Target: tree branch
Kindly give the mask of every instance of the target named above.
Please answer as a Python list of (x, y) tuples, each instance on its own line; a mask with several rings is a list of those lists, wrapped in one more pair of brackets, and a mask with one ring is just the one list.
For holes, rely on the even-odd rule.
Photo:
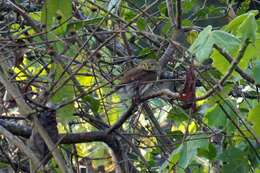
[(172, 22), (172, 26), (175, 26), (176, 24), (175, 17), (174, 16), (173, 5), (172, 0), (166, 0), (167, 9), (169, 18), (170, 18)]
[(135, 112), (137, 108), (137, 104), (133, 102), (132, 103), (126, 112), (122, 115), (121, 116), (119, 119), (113, 126), (106, 130), (106, 134), (109, 134), (115, 130), (121, 127), (124, 122)]
[[(236, 66), (235, 71), (237, 71), (240, 75), (242, 77), (248, 82), (254, 85), (256, 84), (256, 86), (259, 87), (260, 87), (260, 84), (257, 84), (256, 83), (254, 79), (246, 73), (238, 66)], [(218, 53), (222, 54), (225, 59), (230, 63), (234, 60), (233, 59), (231, 55), (229, 54), (223, 49), (217, 45), (214, 45), (214, 49), (215, 48), (220, 52)]]
[(34, 164), (35, 165), (40, 165), (40, 161), (39, 160), (35, 155), (33, 151), (27, 146), (23, 143), (23, 141), (19, 139), (19, 138), (15, 136), (7, 130), (2, 126), (0, 124), (0, 133), (4, 135), (8, 140), (9, 138), (9, 141), (19, 148), (21, 151), (22, 152), (28, 156)]
[(213, 94), (217, 89), (221, 89), (223, 86), (225, 82), (229, 77), (232, 73), (235, 68), (236, 68), (243, 56), (245, 51), (249, 44), (250, 43), (249, 40), (245, 40), (247, 41), (245, 42), (240, 50), (238, 55), (236, 59), (231, 58), (233, 59), (233, 60), (225, 75), (219, 80), (217, 84), (212, 87), (206, 94), (202, 96), (197, 98), (196, 100), (198, 101), (199, 100), (203, 100), (207, 98)]
[(181, 7), (182, 3), (181, 5), (181, 0), (176, 0), (176, 15), (177, 25), (177, 29), (181, 29), (182, 27), (182, 5)]

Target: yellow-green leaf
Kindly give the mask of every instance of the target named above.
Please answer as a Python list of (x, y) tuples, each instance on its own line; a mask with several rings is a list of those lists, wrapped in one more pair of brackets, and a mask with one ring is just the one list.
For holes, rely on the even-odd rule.
[(260, 137), (260, 115), (259, 117), (260, 113), (260, 102), (259, 104), (254, 107), (256, 108), (251, 109), (248, 114), (248, 118), (247, 118), (253, 125), (252, 127), (257, 136)]

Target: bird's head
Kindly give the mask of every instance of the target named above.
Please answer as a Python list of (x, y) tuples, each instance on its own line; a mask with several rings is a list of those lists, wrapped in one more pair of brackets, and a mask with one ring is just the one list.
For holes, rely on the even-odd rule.
[(158, 61), (151, 59), (145, 59), (147, 60), (143, 60), (142, 63), (141, 61), (137, 67), (143, 70), (148, 71), (159, 71), (160, 69), (160, 65)]

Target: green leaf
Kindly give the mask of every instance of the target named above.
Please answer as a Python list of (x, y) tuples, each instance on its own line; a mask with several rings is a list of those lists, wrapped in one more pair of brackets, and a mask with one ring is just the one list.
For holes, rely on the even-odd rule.
[[(71, 81), (70, 81), (64, 85), (61, 86), (61, 83), (62, 85), (65, 78), (60, 79), (57, 86), (59, 87), (57, 92), (52, 96), (51, 101), (54, 103), (59, 104), (65, 101), (72, 100), (74, 96), (74, 89)], [(67, 105), (58, 110), (57, 113), (58, 117), (62, 120), (68, 120), (72, 118), (73, 116), (74, 107), (74, 103), (71, 103)], [(55, 69), (56, 73), (56, 74), (55, 78), (58, 79), (63, 71), (63, 68), (58, 64), (54, 64), (51, 69)], [(64, 77), (67, 77), (69, 75), (64, 75)]]
[(208, 148), (209, 143), (207, 135), (201, 134), (203, 135), (195, 135), (188, 138), (186, 139), (189, 140), (185, 143), (184, 144), (182, 150), (180, 154), (180, 158), (178, 164), (179, 167), (183, 168), (187, 168), (188, 166), (197, 154), (198, 149), (201, 148), (199, 149), (205, 148), (203, 149)]
[(169, 111), (168, 115), (168, 119), (169, 119), (175, 122), (177, 125), (183, 122), (184, 121), (188, 120), (188, 116), (189, 117), (187, 113), (181, 108), (176, 106), (173, 106), (171, 110)]
[(257, 60), (255, 63), (255, 65), (252, 71), (253, 71), (253, 77), (258, 85), (259, 83), (260, 85), (260, 60)]
[(221, 91), (219, 91), (217, 90), (213, 96), (208, 99), (208, 103), (210, 104), (214, 104), (219, 101), (222, 101), (222, 98), (228, 98), (229, 94), (232, 90), (234, 86), (232, 83), (229, 83), (225, 84), (225, 85)]
[[(230, 133), (235, 130), (235, 128), (232, 124), (228, 119), (226, 114), (225, 113), (218, 104), (215, 104), (213, 107), (209, 108), (205, 114), (204, 120), (209, 126), (213, 128), (213, 127), (225, 129), (228, 133)], [(221, 103), (222, 106), (229, 116), (234, 117), (235, 117), (235, 113), (233, 112), (234, 106), (231, 102), (226, 100), (224, 103)]]
[(166, 16), (167, 14), (167, 7), (165, 1), (162, 1), (159, 6), (160, 15), (162, 16)]
[(218, 159), (220, 159), (224, 162), (222, 170), (223, 173), (248, 173), (249, 171), (249, 167), (248, 162), (246, 156), (247, 155), (240, 150), (236, 148), (231, 148), (227, 150), (226, 150), (221, 154), (219, 155)]
[(217, 30), (212, 32), (213, 39), (215, 44), (222, 48), (226, 51), (230, 53), (231, 53), (238, 49), (240, 45), (240, 40), (235, 37), (235, 36), (231, 34), (220, 30)]
[(89, 96), (85, 96), (83, 99), (83, 101), (88, 103), (91, 109), (94, 113), (95, 114), (96, 112), (97, 114), (100, 106), (100, 104), (99, 100), (94, 97)]
[(203, 135), (196, 135), (186, 138), (187, 142), (185, 142), (172, 152), (168, 159), (164, 163), (161, 168), (161, 172), (166, 172), (173, 169), (172, 168), (176, 165), (176, 162), (178, 164), (177, 167), (184, 169), (188, 167), (188, 166), (192, 161), (197, 154), (198, 149), (205, 149), (209, 147), (209, 143), (208, 139), (206, 135), (202, 134)]
[(218, 30), (214, 31), (212, 31), (212, 27), (211, 26), (207, 26), (198, 36), (198, 37), (191, 46), (188, 50), (190, 53), (195, 54), (196, 57), (199, 62), (202, 62), (209, 58), (210, 55), (212, 51), (214, 43), (220, 47), (223, 48), (228, 52), (232, 52), (238, 48), (240, 44), (240, 40), (238, 39), (234, 36), (233, 35), (223, 31)]
[[(73, 99), (73, 95), (74, 91), (71, 85), (65, 85), (52, 97), (51, 101), (54, 103), (62, 103), (63, 101), (67, 101)], [(74, 104), (72, 103), (69, 104), (63, 107), (57, 111), (57, 115), (60, 120), (71, 120), (69, 119), (73, 118)]]
[(258, 30), (257, 32), (259, 33), (260, 31), (260, 19), (259, 19), (255, 22), (257, 22)]
[(210, 54), (211, 54), (214, 42), (214, 41), (211, 35), (212, 33), (212, 26), (208, 26), (199, 34), (197, 39), (195, 41), (190, 47), (188, 50), (190, 53), (194, 54), (199, 62), (202, 62), (208, 58), (209, 58)]
[(258, 104), (254, 107), (254, 108), (249, 111), (247, 119), (249, 121), (253, 124), (253, 129), (258, 137), (260, 137), (260, 115), (259, 117), (260, 113), (260, 103)]
[[(249, 62), (253, 59), (260, 59), (260, 48), (259, 50), (260, 44), (260, 36), (258, 33), (254, 44), (249, 44), (244, 54), (244, 55), (239, 64), (239, 67), (244, 70), (246, 70), (248, 67)], [(230, 63), (216, 50), (214, 50), (211, 56), (213, 60), (213, 66), (219, 70), (222, 74), (225, 74), (227, 71), (230, 65)], [(237, 56), (239, 49), (233, 50), (229, 49), (231, 50), (227, 50), (234, 59)], [(236, 74), (235, 72), (234, 74)]]
[(193, 146), (188, 143), (190, 142), (186, 143), (183, 146), (182, 150), (180, 154), (180, 158), (178, 163), (178, 167), (179, 166), (182, 168), (187, 168), (187, 167), (191, 162), (193, 158), (197, 153), (197, 149), (193, 147)]
[(254, 43), (250, 43), (247, 48), (242, 59), (241, 60), (239, 64), (239, 67), (243, 69), (244, 70), (246, 70), (248, 67), (249, 62), (253, 59), (260, 59), (260, 35), (258, 34), (257, 33), (256, 41)]
[(236, 35), (238, 31), (238, 29), (243, 22), (247, 19), (249, 15), (253, 15), (256, 16), (258, 12), (259, 11), (254, 10), (249, 12), (236, 17), (236, 18), (231, 21), (228, 25), (224, 27), (224, 30), (228, 32), (231, 32)]
[(165, 35), (167, 35), (167, 34), (170, 30), (172, 26), (172, 24), (170, 20), (167, 20), (166, 24), (165, 22), (161, 30), (161, 33)]
[(58, 28), (54, 30), (56, 34), (63, 34), (66, 30), (68, 22), (67, 22), (72, 16), (72, 4), (71, 0), (46, 0), (44, 4), (42, 9), (41, 22), (46, 25), (47, 32), (48, 30), (49, 32), (51, 28), (55, 26), (58, 26)]
[(239, 27), (238, 30), (238, 35), (242, 37), (242, 39), (243, 43), (246, 39), (250, 39), (253, 42), (255, 42), (256, 38), (257, 24), (255, 18), (255, 14), (251, 13), (249, 13), (249, 15), (247, 17)]
[(160, 172), (164, 173), (168, 173), (169, 171), (170, 169), (171, 171), (179, 159), (180, 157), (180, 152), (182, 151), (183, 145), (180, 145), (177, 149), (173, 150), (169, 157), (163, 164), (160, 168)]
[(206, 159), (212, 160), (216, 157), (217, 153), (217, 151), (215, 147), (212, 143), (210, 143), (208, 148), (199, 148), (198, 151), (198, 156), (208, 158)]
[(147, 22), (147, 21), (142, 18), (140, 18), (137, 22), (137, 26), (140, 31), (141, 31), (145, 30)]
[(196, 6), (198, 2), (197, 1), (199, 0), (187, 0), (189, 1), (184, 1), (182, 2), (182, 6), (184, 10), (184, 11), (188, 12), (193, 9), (191, 8), (194, 8), (195, 4)]
[(216, 103), (214, 106), (209, 109), (208, 110), (205, 115), (205, 119), (206, 119), (209, 126), (212, 127), (216, 127), (225, 126), (227, 120), (224, 114), (220, 108)]

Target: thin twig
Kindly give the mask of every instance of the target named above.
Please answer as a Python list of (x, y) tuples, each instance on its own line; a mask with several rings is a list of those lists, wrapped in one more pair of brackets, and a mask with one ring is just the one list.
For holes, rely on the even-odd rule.
[(236, 123), (233, 119), (224, 108), (219, 102), (218, 104), (223, 112), (224, 112), (227, 117), (236, 128), (243, 137), (248, 143), (252, 149), (254, 151), (257, 158), (260, 159), (260, 157), (257, 150), (256, 150), (254, 146), (244, 133)]
[(121, 116), (119, 119), (113, 126), (106, 130), (106, 134), (110, 134), (113, 131), (121, 127), (124, 122), (134, 113), (137, 108), (137, 104), (133, 102), (132, 103), (126, 112), (122, 115)]

